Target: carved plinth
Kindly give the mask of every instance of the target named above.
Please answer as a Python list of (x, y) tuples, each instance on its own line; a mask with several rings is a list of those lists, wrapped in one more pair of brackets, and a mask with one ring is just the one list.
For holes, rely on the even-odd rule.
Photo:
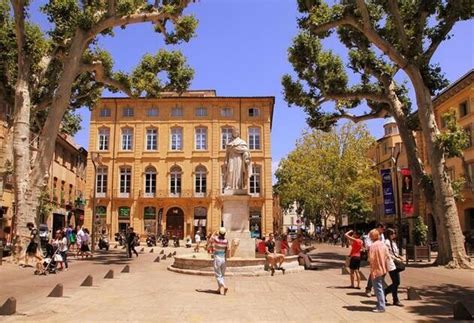
[(255, 258), (255, 240), (250, 236), (249, 225), (249, 205), (250, 195), (223, 195), (223, 224), (227, 231), (226, 237), (229, 241), (230, 257), (247, 258)]

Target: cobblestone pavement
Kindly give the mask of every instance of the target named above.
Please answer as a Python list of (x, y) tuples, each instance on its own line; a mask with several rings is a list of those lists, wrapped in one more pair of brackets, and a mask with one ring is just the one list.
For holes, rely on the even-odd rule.
[[(378, 321), (401, 322), (427, 320), (446, 320), (452, 317), (452, 302), (459, 299), (465, 302), (470, 311), (474, 313), (474, 271), (451, 270), (419, 264), (409, 267), (402, 274), (401, 298), (406, 307), (389, 306), (384, 314), (371, 313), (376, 298), (364, 296), (363, 290), (348, 289), (349, 276), (341, 274), (341, 266), (348, 249), (326, 245), (317, 245), (316, 253), (320, 269), (287, 275), (251, 277), (227, 277), (229, 288), (228, 296), (215, 295), (216, 281), (211, 277), (176, 274), (165, 269), (173, 260), (165, 260), (158, 263), (152, 262), (157, 256), (157, 247), (152, 255), (146, 251), (130, 261), (114, 249), (111, 254), (87, 261), (73, 262), (69, 272), (44, 277), (33, 276), (28, 269), (17, 269), (10, 265), (0, 267), (0, 304), (10, 295), (18, 298), (18, 314), (10, 317), (0, 317), (0, 321), (87, 322), (142, 321), (179, 322), (271, 322), (356, 321), (373, 322)], [(406, 301), (406, 289), (409, 285), (418, 288), (423, 299), (419, 301)], [(47, 298), (46, 296), (56, 283), (64, 283), (64, 298)], [(94, 277), (94, 287), (78, 287), (89, 273)], [(109, 269), (115, 269), (115, 279), (102, 278)], [(130, 264), (131, 273), (119, 273), (125, 264)], [(179, 254), (192, 251), (177, 248)], [(364, 274), (368, 275), (368, 268), (362, 268)]]

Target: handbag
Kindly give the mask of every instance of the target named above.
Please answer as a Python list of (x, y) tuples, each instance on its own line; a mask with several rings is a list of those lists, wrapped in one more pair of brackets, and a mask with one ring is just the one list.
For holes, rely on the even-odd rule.
[(360, 255), (361, 262), (362, 261), (367, 261), (368, 259), (368, 251), (364, 249), (365, 250), (361, 250)]
[(54, 261), (59, 262), (63, 262), (63, 259), (61, 255), (59, 254), (55, 254), (54, 257)]

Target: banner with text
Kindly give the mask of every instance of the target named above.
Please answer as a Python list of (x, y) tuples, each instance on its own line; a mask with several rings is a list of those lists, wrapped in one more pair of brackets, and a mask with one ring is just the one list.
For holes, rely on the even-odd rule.
[(396, 213), (395, 208), (395, 201), (393, 188), (392, 183), (391, 169), (382, 169), (381, 171), (382, 183), (382, 188), (384, 204), (384, 214), (387, 215), (393, 215)]
[(402, 182), (402, 212), (403, 216), (408, 217), (413, 216), (414, 209), (413, 200), (413, 190), (411, 173), (409, 169), (405, 168), (403, 168), (402, 170), (401, 168)]

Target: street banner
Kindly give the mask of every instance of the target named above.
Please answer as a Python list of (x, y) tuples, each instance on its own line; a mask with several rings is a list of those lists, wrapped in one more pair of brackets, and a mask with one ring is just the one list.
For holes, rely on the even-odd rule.
[(387, 215), (393, 215), (396, 213), (395, 208), (395, 201), (393, 188), (392, 183), (391, 169), (382, 169), (381, 171), (382, 183), (382, 188), (384, 203), (384, 214)]
[(413, 191), (412, 178), (410, 170), (406, 168), (402, 168), (404, 169), (401, 169), (402, 179), (402, 215), (406, 217), (414, 216), (413, 215), (414, 210), (413, 199)]

